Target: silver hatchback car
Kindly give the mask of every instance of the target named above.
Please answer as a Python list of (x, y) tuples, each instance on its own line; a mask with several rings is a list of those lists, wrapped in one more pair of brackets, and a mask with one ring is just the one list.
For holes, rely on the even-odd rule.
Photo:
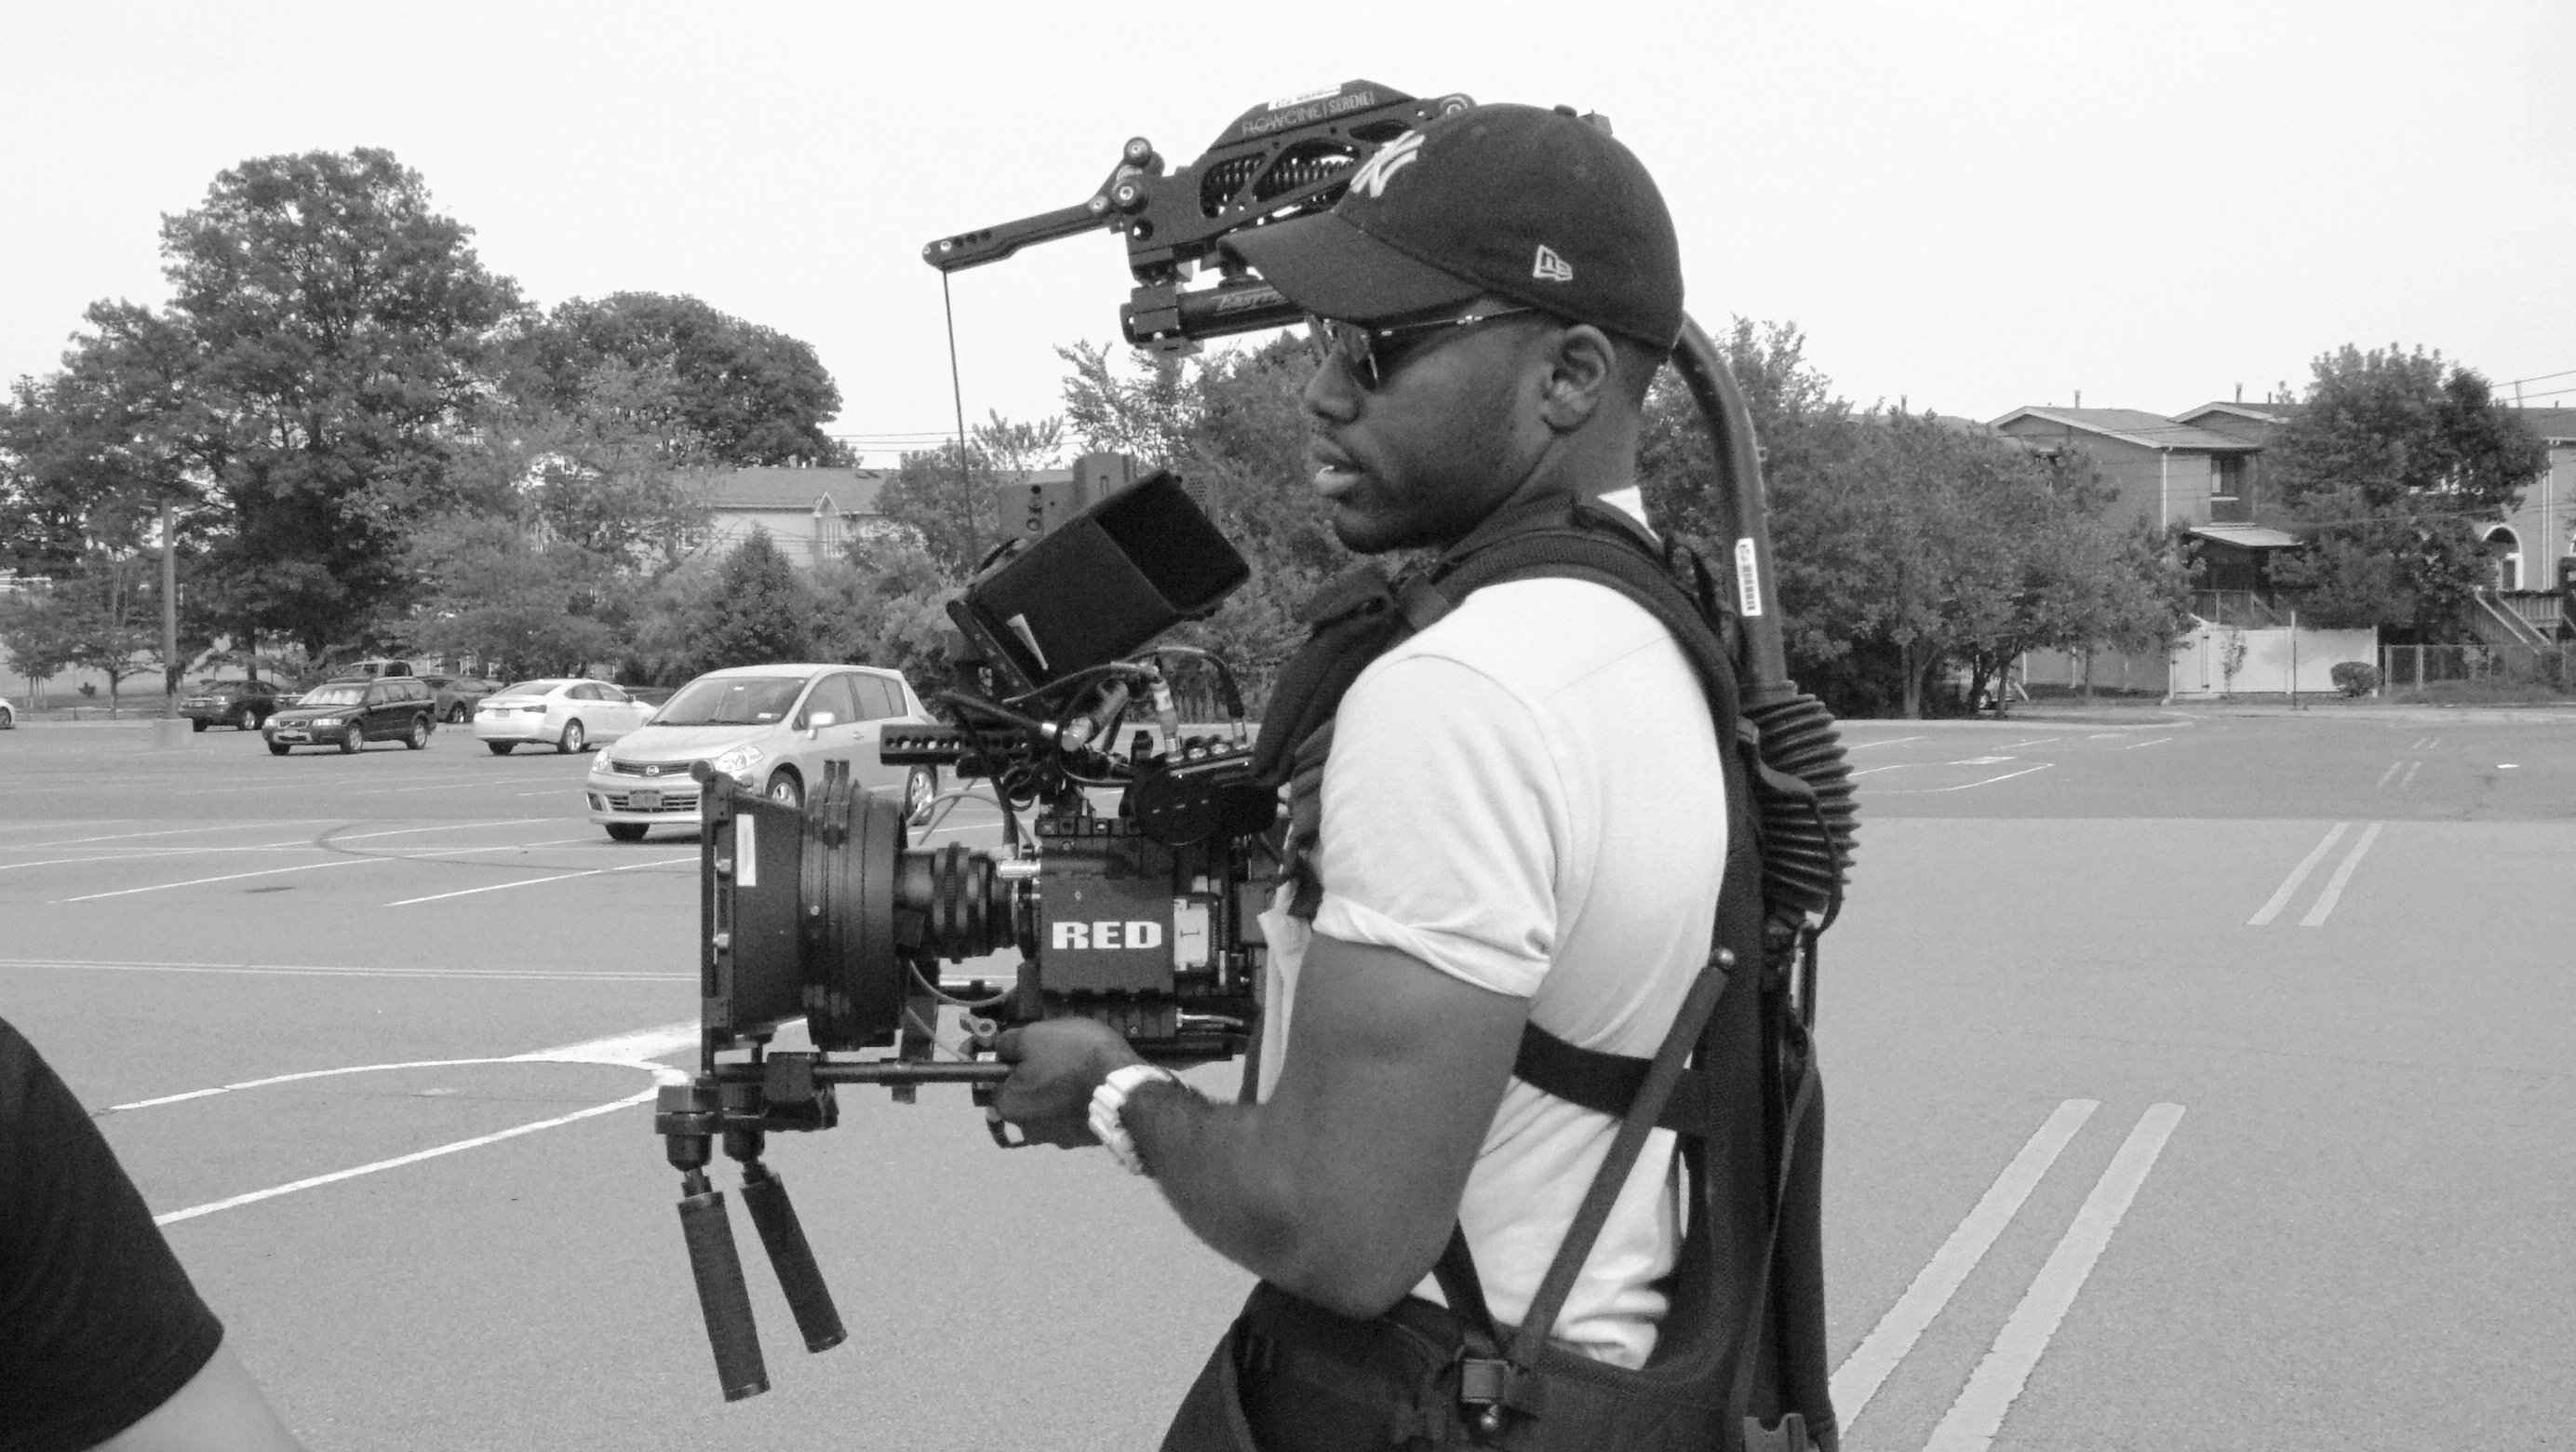
[(697, 826), (700, 790), (689, 769), (698, 760), (781, 802), (800, 803), (809, 786), (820, 786), (826, 762), (845, 762), (852, 780), (881, 792), (900, 792), (906, 817), (919, 821), (939, 791), (935, 767), (884, 766), (878, 758), (879, 735), (887, 724), (936, 724), (898, 671), (841, 664), (783, 664), (732, 668), (706, 673), (681, 688), (645, 723), (595, 756), (585, 783), (589, 819), (619, 841), (640, 840), (653, 825)]

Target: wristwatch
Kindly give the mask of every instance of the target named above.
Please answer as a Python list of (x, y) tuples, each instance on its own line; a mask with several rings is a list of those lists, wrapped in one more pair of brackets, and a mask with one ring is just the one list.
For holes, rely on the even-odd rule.
[(1177, 1076), (1158, 1066), (1140, 1063), (1124, 1066), (1112, 1071), (1093, 1093), (1088, 1117), (1089, 1127), (1111, 1154), (1131, 1173), (1145, 1176), (1148, 1172), (1124, 1126), (1121, 1116), (1128, 1097), (1139, 1084), (1156, 1080), (1180, 1084)]

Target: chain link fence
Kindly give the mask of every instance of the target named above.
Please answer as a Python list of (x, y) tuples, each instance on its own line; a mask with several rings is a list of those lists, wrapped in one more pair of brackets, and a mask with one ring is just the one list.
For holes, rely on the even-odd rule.
[(2576, 655), (2566, 646), (2541, 648), (2464, 644), (2456, 645), (2386, 645), (2381, 648), (2383, 691), (2408, 692), (2448, 683), (2493, 682), (2501, 684), (2540, 685), (2563, 691), (2576, 681)]

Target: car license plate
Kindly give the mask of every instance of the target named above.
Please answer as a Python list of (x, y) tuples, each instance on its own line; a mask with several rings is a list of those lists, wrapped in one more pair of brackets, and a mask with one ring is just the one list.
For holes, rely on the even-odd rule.
[(276, 739), (283, 741), (302, 741), (307, 739), (307, 735), (303, 730), (281, 729), (276, 734)]
[(644, 811), (659, 811), (662, 806), (662, 793), (657, 790), (638, 790), (629, 795), (629, 805), (631, 810)]

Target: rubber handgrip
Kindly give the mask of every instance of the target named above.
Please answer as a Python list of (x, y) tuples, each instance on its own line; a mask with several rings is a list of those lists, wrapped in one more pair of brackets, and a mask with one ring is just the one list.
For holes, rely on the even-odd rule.
[(809, 1352), (822, 1352), (845, 1341), (847, 1335), (782, 1181), (774, 1173), (744, 1179), (742, 1194)]
[(731, 1232), (721, 1190), (685, 1196), (678, 1204), (692, 1270), (723, 1394), (728, 1402), (764, 1393), (769, 1385), (738, 1252)]

